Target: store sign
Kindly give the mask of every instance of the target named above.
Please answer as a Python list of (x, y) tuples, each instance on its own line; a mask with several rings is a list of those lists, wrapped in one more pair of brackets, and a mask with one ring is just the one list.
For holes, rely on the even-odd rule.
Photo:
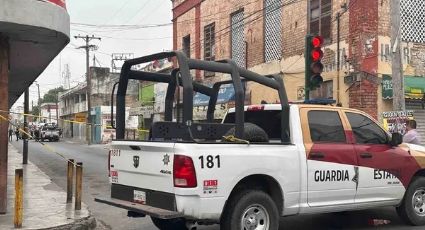
[(130, 116), (137, 116), (141, 115), (146, 118), (151, 117), (154, 111), (154, 107), (152, 106), (140, 106), (142, 107), (132, 108), (131, 107), (130, 112), (129, 110)]
[[(199, 121), (200, 120), (206, 120), (207, 118), (207, 114), (208, 106), (204, 105), (206, 106), (198, 106), (194, 107), (193, 112), (193, 120)], [(214, 119), (223, 119), (228, 109), (228, 104), (217, 104), (215, 108), (214, 115)]]
[(66, 8), (66, 4), (65, 0), (47, 0), (47, 1), (57, 5), (61, 7)]
[(382, 98), (385, 99), (392, 99), (393, 97), (393, 90), (392, 77), (388, 75), (383, 75), (382, 80)]
[(409, 120), (414, 119), (413, 115), (413, 111), (409, 110), (407, 111), (397, 111), (383, 112), (382, 114), (384, 127), (391, 133), (393, 133), (397, 132), (403, 134), (405, 133), (406, 127), (406, 122)]
[(77, 122), (86, 122), (86, 114), (84, 113), (77, 113), (76, 115), (75, 113), (75, 118), (73, 119)]

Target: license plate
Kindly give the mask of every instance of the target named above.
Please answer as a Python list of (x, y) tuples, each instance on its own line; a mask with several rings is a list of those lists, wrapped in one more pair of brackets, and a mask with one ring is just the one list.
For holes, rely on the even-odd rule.
[(143, 191), (134, 190), (134, 196), (133, 198), (134, 202), (142, 204), (146, 204), (146, 193)]

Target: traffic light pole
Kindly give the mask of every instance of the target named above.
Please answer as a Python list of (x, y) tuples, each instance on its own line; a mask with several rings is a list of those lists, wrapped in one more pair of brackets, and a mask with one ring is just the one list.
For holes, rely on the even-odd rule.
[(304, 87), (305, 95), (305, 101), (310, 100), (310, 82), (311, 74), (310, 70), (312, 62), (311, 64), (310, 54), (312, 53), (311, 46), (310, 44), (313, 37), (312, 35), (308, 35), (306, 36), (305, 45), (305, 55), (304, 53), (305, 59), (305, 89)]

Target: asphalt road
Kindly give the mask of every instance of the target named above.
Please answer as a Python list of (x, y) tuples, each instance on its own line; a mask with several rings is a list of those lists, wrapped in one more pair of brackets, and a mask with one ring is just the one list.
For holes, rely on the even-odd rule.
[[(127, 211), (110, 206), (94, 202), (94, 196), (108, 197), (110, 194), (110, 187), (107, 172), (107, 146), (103, 145), (95, 145), (89, 146), (62, 140), (60, 142), (46, 143), (54, 148), (57, 152), (61, 153), (68, 158), (83, 162), (84, 166), (83, 171), (83, 200), (88, 206), (93, 215), (98, 221), (99, 229), (140, 230), (154, 230), (156, 229), (149, 218), (127, 218)], [(415, 230), (424, 229), (424, 227), (416, 227), (406, 226), (398, 217), (394, 208), (384, 208), (371, 210), (328, 214), (297, 216), (283, 218), (280, 222), (281, 229), (302, 230), (354, 229), (358, 230), (363, 229), (377, 229), (377, 226), (369, 226), (368, 222), (371, 218), (390, 220), (391, 223), (383, 226), (379, 226), (379, 229), (392, 229)], [(61, 187), (66, 191), (66, 162), (58, 156), (50, 152), (40, 144), (30, 141), (29, 144), (29, 160), (35, 164), (48, 175), (52, 178), (52, 181)], [(197, 228), (201, 230), (219, 230), (219, 227), (217, 225), (206, 227), (204, 226)], [(22, 152), (22, 141), (17, 142), (13, 140), (12, 144)]]

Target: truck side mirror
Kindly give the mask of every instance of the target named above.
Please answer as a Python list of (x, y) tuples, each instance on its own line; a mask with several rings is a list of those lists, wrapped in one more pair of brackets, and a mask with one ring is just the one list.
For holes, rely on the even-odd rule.
[(403, 141), (403, 137), (402, 134), (398, 133), (392, 133), (392, 137), (390, 143), (391, 146), (396, 146), (400, 145)]

